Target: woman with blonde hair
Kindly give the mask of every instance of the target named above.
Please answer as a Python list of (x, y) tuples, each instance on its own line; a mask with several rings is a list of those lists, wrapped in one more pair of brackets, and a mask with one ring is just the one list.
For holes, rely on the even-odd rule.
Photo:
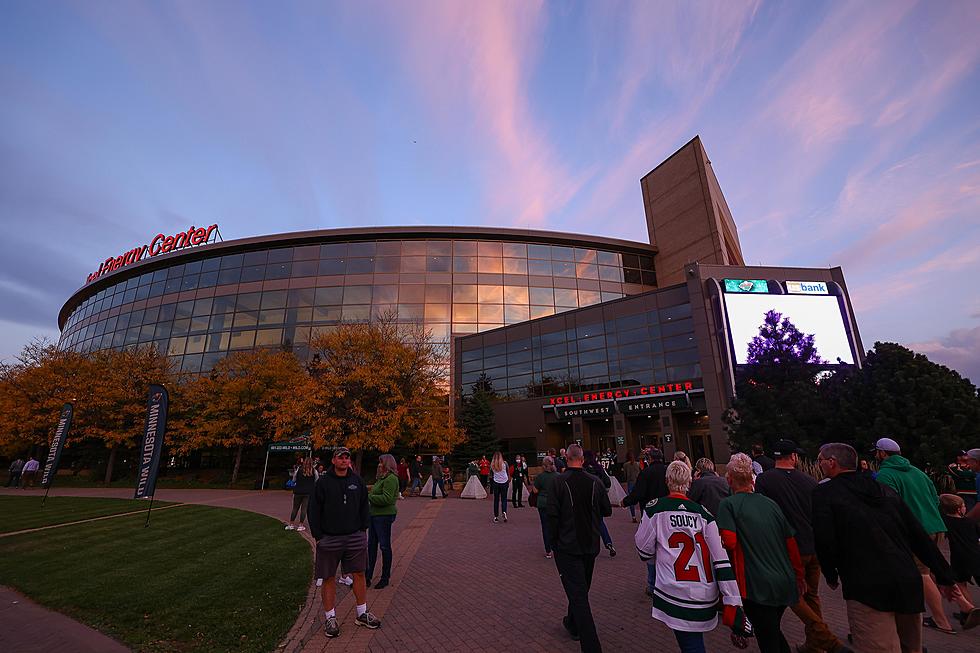
[(498, 451), (493, 454), (491, 465), (491, 478), (494, 501), (494, 512), (493, 523), (498, 523), (502, 517), (503, 522), (507, 522), (507, 491), (510, 478), (509, 477), (508, 467), (500, 451)]
[[(313, 466), (313, 457), (300, 458), (299, 464), (293, 472), (292, 478), (294, 482), (293, 491), (293, 504), (289, 522), (284, 530), (292, 530), (305, 531), (304, 521), (306, 521), (308, 503), (319, 475)], [(299, 516), (298, 526), (296, 522), (297, 512)]]
[(674, 461), (679, 461), (687, 466), (689, 470), (692, 470), (692, 465), (688, 456), (682, 451), (677, 451), (674, 456)]

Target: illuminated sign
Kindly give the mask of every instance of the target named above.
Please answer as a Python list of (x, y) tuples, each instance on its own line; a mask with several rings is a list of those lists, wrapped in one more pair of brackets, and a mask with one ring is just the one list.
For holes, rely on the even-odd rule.
[(563, 405), (554, 405), (556, 417), (560, 420), (566, 420), (575, 417), (591, 418), (608, 416), (613, 414), (615, 409), (615, 402), (611, 401), (593, 403), (567, 406)]
[(553, 397), (549, 400), (550, 405), (560, 405), (594, 401), (613, 400), (623, 399), (631, 397), (645, 397), (677, 392), (689, 391), (694, 389), (693, 383), (689, 381), (678, 383), (672, 383), (625, 388), (613, 390), (588, 392), (572, 395)]
[(725, 292), (732, 293), (768, 293), (768, 281), (762, 280), (724, 279), (724, 284)]
[(86, 284), (108, 273), (137, 262), (148, 256), (151, 257), (192, 246), (210, 243), (214, 234), (218, 229), (218, 225), (214, 224), (206, 228), (192, 226), (185, 232), (180, 232), (171, 236), (167, 236), (162, 233), (156, 235), (149, 244), (134, 248), (116, 257), (110, 257), (100, 264), (99, 269), (88, 276)]
[(811, 294), (824, 295), (829, 294), (826, 282), (806, 281), (786, 281), (785, 283), (788, 294)]
[(690, 401), (688, 396), (683, 394), (670, 396), (643, 398), (617, 402), (619, 411), (625, 415), (640, 415), (653, 413), (663, 409), (684, 408), (690, 408)]

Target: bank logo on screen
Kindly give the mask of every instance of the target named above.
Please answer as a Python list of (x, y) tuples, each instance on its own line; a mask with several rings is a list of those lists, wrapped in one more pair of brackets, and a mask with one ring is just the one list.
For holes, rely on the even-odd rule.
[(826, 282), (804, 281), (785, 281), (788, 294), (817, 294), (824, 295), (829, 294)]
[(734, 293), (768, 293), (768, 286), (767, 281), (762, 280), (724, 279), (725, 292)]

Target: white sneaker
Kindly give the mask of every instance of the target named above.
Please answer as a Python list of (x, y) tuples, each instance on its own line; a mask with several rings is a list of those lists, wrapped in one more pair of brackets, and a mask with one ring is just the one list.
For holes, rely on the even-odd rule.
[(285, 526), (285, 530), (296, 530), (296, 528), (294, 525), (290, 524), (289, 524)]
[(323, 583), (323, 579), (321, 578), (317, 578), (316, 581), (316, 585), (317, 587), (321, 587)]
[(504, 512), (502, 514), (502, 518), (504, 522), (506, 522), (508, 521), (507, 514), (508, 513)]
[(301, 525), (295, 528), (298, 531), (305, 531), (307, 530), (305, 526)]
[(337, 582), (346, 586), (352, 586), (354, 580), (349, 576), (342, 576), (336, 580)]

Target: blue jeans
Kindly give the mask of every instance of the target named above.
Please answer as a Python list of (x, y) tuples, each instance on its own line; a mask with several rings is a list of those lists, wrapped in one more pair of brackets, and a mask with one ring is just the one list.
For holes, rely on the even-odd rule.
[(499, 483), (495, 481), (492, 481), (493, 486), (494, 508), (494, 516), (498, 517), (501, 512), (507, 513), (507, 495), (508, 483)]
[(437, 486), (440, 491), (444, 499), (447, 495), (444, 486), (444, 480), (441, 478), (437, 479), (433, 477), (432, 490), (431, 495), (434, 500), (436, 497), (436, 492)]
[(382, 565), (381, 580), (390, 581), (392, 560), (391, 531), (396, 515), (371, 516), (368, 537), (368, 563), (366, 574), (368, 580), (372, 579), (377, 559), (377, 553), (380, 545), (382, 557)]
[[(635, 505), (631, 504), (629, 507), (631, 518), (635, 518)], [(631, 493), (636, 485), (633, 483), (627, 483), (627, 493)], [(642, 512), (641, 515), (642, 518)]]
[(550, 539), (546, 513), (544, 509), (540, 508), (538, 510), (541, 525), (544, 545), (546, 553), (552, 553), (552, 547)]
[(612, 539), (604, 522), (604, 519), (600, 517), (600, 533), (603, 544), (607, 546), (612, 544)]
[(676, 639), (681, 653), (705, 653), (705, 650), (702, 632), (689, 632), (673, 630)]
[(420, 492), (422, 485), (420, 477), (413, 477), (410, 488), (410, 492), (414, 493), (415, 489), (418, 488)]

